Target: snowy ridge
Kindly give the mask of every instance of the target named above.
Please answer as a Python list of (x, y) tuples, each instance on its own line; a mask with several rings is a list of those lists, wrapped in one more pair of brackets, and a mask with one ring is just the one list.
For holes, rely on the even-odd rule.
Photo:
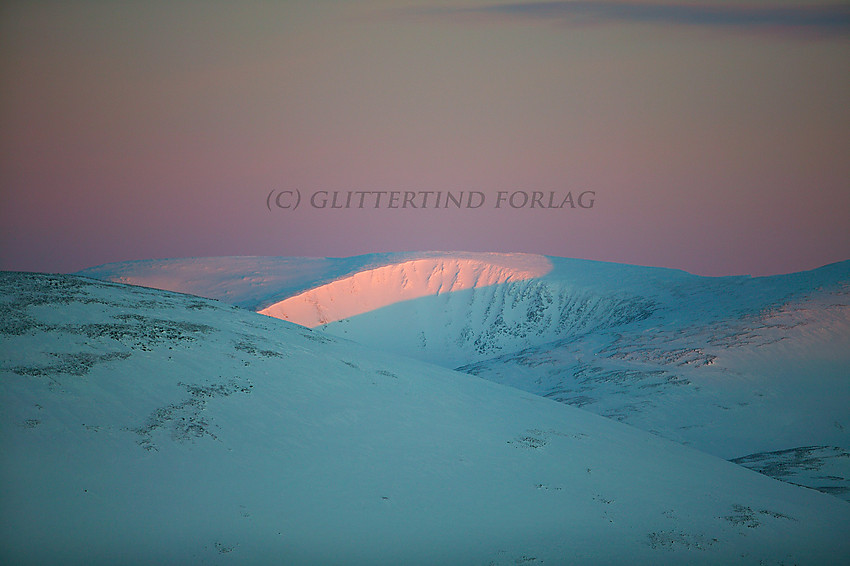
[(354, 258), (350, 260), (336, 260), (332, 258), (239, 257), (193, 258), (131, 261), (107, 264), (83, 270), (78, 274), (97, 279), (192, 294), (220, 300), (245, 308), (255, 310), (321, 282), (363, 268), (365, 263)]
[(311, 328), (372, 311), (396, 303), (419, 298), (525, 280), (543, 276), (551, 269), (551, 263), (543, 256), (490, 254), (485, 260), (454, 257), (417, 259), (361, 271), (351, 275), (303, 292), (262, 309), (260, 313), (290, 321)]
[(839, 499), (785, 483), (588, 412), (447, 369), (376, 351), (291, 324), (201, 298), (68, 276), (1, 273), (0, 451), (0, 561), (6, 564), (480, 564), (844, 564), (850, 556), (850, 506)]
[(228, 257), (155, 259), (111, 263), (85, 269), (77, 274), (96, 279), (186, 293), (221, 300), (231, 304), (257, 311), (304, 291), (350, 276), (359, 272), (416, 260), (434, 258), (449, 258), (461, 261), (467, 260), (496, 265), (520, 271), (540, 270), (545, 261), (541, 256), (530, 254), (515, 254), (456, 252), (408, 252), (369, 254), (345, 258), (271, 257), (238, 256)]

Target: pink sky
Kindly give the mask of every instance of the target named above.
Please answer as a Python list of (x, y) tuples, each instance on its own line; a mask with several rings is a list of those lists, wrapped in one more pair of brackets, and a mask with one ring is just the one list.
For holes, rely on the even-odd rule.
[[(850, 11), (811, 7), (824, 3), (729, 2), (720, 10), (689, 2), (441, 3), (387, 1), (214, 3), (210, 2), (4, 2), (0, 19), (0, 269), (67, 272), (107, 262), (151, 258), (234, 255), (341, 256), (372, 252), (424, 250), (516, 251), (677, 268), (704, 275), (784, 273), (850, 258)], [(320, 210), (303, 205), (296, 211), (266, 208), (269, 191), (482, 191), (488, 203), (475, 210), (418, 209)], [(596, 192), (593, 209), (493, 209), (497, 191)]]

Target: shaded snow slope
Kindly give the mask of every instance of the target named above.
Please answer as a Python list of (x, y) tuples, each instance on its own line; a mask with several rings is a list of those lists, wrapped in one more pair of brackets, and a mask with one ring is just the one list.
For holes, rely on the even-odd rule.
[(850, 505), (835, 498), (774, 480), (725, 461), (590, 413), (461, 373), (375, 351), (295, 325), (195, 297), (64, 276), (5, 273), (1, 276), (0, 448), (0, 561), (6, 564), (119, 564), (182, 563), (237, 564), (843, 564), (850, 558)]
[(682, 323), (671, 314), (613, 330), (602, 329), (465, 366), (461, 370), (501, 383), (582, 408), (726, 458), (742, 458), (741, 465), (749, 465), (745, 456), (770, 452), (793, 454), (796, 449), (815, 446), (832, 447), (833, 460), (818, 459), (814, 468), (793, 470), (795, 461), (788, 461), (785, 478), (850, 499), (850, 399), (850, 278), (834, 271), (815, 285), (802, 287), (771, 304), (754, 300), (755, 309), (742, 302), (725, 316), (706, 317)]
[[(748, 465), (748, 456), (768, 453), (791, 454), (809, 447), (829, 447), (828, 454), (846, 454), (850, 447), (850, 274), (850, 261), (800, 273), (767, 277), (701, 277), (675, 270), (519, 254), (430, 253), (426, 254), (387, 254), (336, 260), (336, 275), (328, 268), (310, 285), (306, 271), (298, 274), (302, 286), (262, 312), (309, 323), (336, 320), (320, 326), (325, 333), (350, 338), (365, 345), (454, 368), (627, 423), (672, 440)], [(820, 458), (821, 470), (798, 469), (784, 476), (850, 500), (850, 457)], [(127, 265), (100, 271), (101, 276), (133, 270)], [(277, 292), (272, 282), (263, 285), (266, 300)], [(180, 261), (174, 259), (169, 276), (178, 279)], [(468, 284), (453, 287), (459, 279)]]
[[(825, 269), (821, 277), (804, 274), (761, 278), (739, 277), (708, 278), (691, 275), (680, 271), (549, 257), (552, 267), (544, 276), (462, 290), (452, 293), (436, 293), (413, 300), (392, 302), (384, 307), (323, 325), (325, 332), (449, 367), (457, 367), (552, 342), (580, 337), (604, 329), (640, 329), (649, 332), (665, 328), (682, 329), (751, 316), (823, 287), (849, 281), (850, 261), (840, 269)], [(376, 270), (363, 270), (360, 288), (392, 296), (398, 294), (396, 287), (378, 279)], [(332, 295), (323, 295), (326, 301), (318, 303), (317, 309), (330, 304)], [(314, 297), (330, 286), (325, 284), (312, 292)]]
[[(552, 268), (543, 276), (404, 301), (325, 325), (324, 331), (376, 347), (452, 367), (634, 425), (659, 435), (749, 466), (747, 456), (767, 452), (791, 454), (810, 446), (826, 446), (831, 456), (816, 460), (817, 465), (786, 463), (793, 470), (779, 478), (807, 485), (850, 500), (850, 295), (850, 261), (807, 272), (773, 277), (699, 277), (676, 271), (551, 258)], [(374, 291), (393, 287), (375, 278), (361, 286)], [(315, 292), (316, 309), (332, 301)], [(372, 269), (358, 275), (373, 278)]]

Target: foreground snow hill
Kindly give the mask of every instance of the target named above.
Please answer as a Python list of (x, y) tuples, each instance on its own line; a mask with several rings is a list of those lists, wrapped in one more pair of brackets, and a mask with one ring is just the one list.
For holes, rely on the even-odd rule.
[(675, 270), (520, 254), (431, 253), (370, 255), (344, 259), (267, 258), (221, 258), (132, 262), (102, 266), (83, 272), (95, 277), (205, 294), (380, 349), (440, 364), (584, 409), (694, 447), (789, 482), (804, 485), (850, 500), (850, 260), (801, 273), (767, 277), (701, 277)]
[(850, 558), (850, 505), (834, 497), (770, 479), (736, 465), (587, 412), (462, 373), (376, 351), (299, 326), (197, 297), (68, 276), (2, 273), (0, 300), (2, 343), (0, 391), (0, 561), (4, 564), (685, 564), (845, 564)]

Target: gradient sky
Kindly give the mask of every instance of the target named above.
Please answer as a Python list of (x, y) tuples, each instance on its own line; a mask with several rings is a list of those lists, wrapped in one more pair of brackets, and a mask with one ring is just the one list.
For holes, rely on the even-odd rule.
[[(516, 251), (677, 268), (704, 275), (769, 274), (804, 270), (850, 257), (850, 7), (826, 2), (530, 2), (461, 1), (148, 2), (3, 2), (0, 13), (0, 269), (67, 272), (107, 262), (151, 258), (236, 255), (343, 256), (369, 252), (425, 250)], [(474, 210), (268, 210), (265, 199), (271, 191), (297, 189), (307, 194), (319, 190), (482, 191), (491, 202), (499, 190), (597, 192), (590, 210), (495, 209), (488, 205)]]

